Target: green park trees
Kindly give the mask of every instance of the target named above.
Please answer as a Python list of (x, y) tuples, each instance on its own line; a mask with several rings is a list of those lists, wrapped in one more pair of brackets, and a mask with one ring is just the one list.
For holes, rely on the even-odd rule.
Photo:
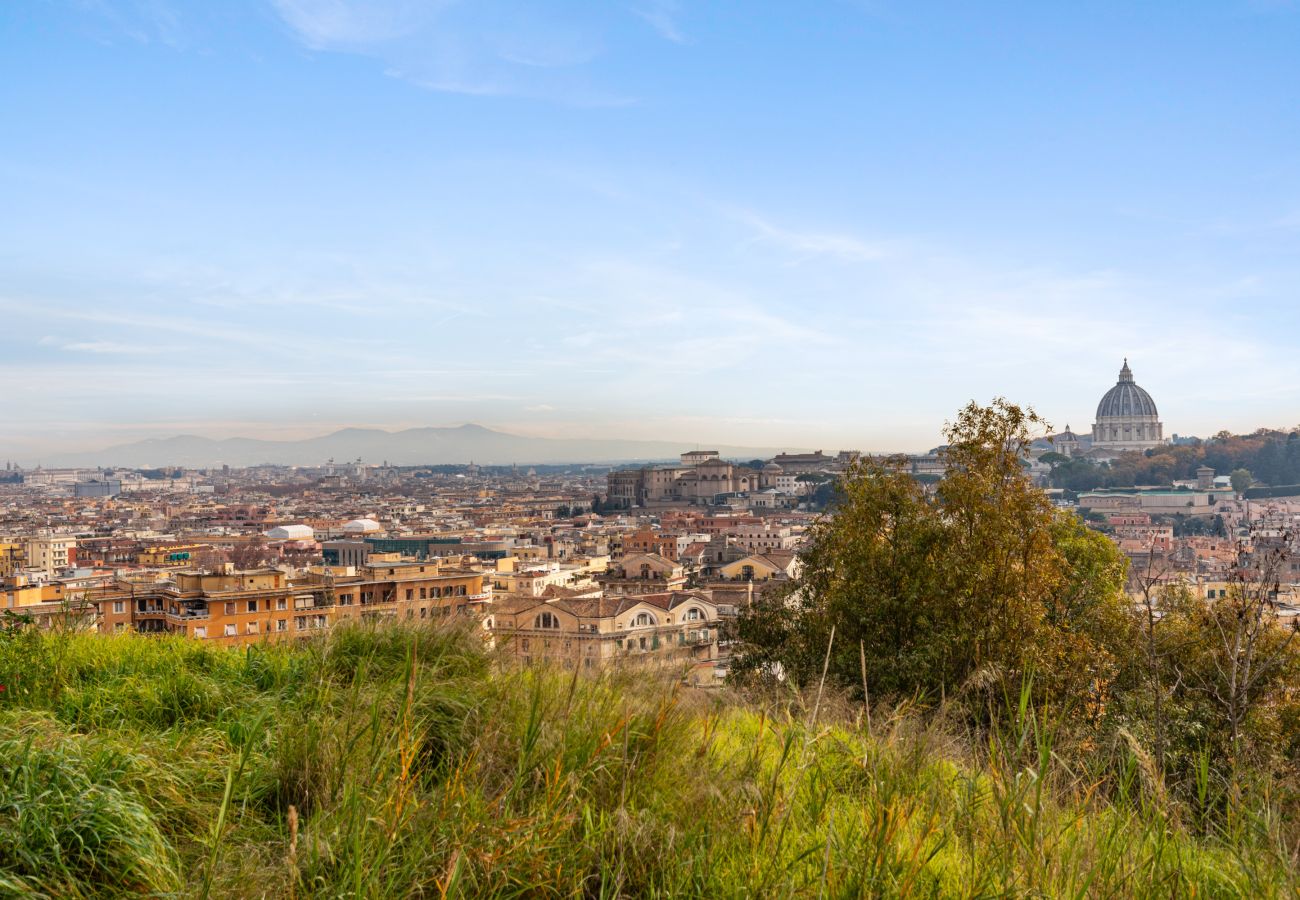
[(818, 522), (804, 557), (804, 575), (793, 592), (756, 606), (738, 625), (743, 650), (737, 668), (742, 674), (780, 671), (798, 683), (817, 677), (834, 627), (837, 631), (829, 662), (829, 675), (848, 687), (860, 683), (863, 656), (872, 692), (941, 695), (964, 689), (976, 675), (982, 683), (1016, 682), (1031, 671), (1044, 690), (1094, 697), (1114, 675), (1114, 645), (1128, 641), (1122, 598), (1124, 562), (1108, 541), (1055, 510), (1045, 496), (1027, 480), (1019, 460), (1042, 423), (1033, 411), (999, 400), (985, 408), (972, 403), (946, 428), (948, 472), (930, 492), (889, 462), (859, 461), (843, 481), (837, 513)]

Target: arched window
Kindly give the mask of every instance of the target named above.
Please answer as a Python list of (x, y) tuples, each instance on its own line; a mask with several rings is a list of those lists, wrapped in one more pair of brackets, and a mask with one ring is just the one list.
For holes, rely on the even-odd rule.
[(686, 619), (689, 621), (698, 621), (704, 618), (703, 612), (698, 608), (692, 608), (686, 612)]
[(535, 618), (534, 627), (540, 629), (558, 629), (560, 626), (559, 618), (548, 611), (542, 613)]
[(649, 627), (656, 624), (653, 616), (648, 613), (643, 612), (634, 617), (632, 623), (632, 627), (636, 628), (641, 627)]

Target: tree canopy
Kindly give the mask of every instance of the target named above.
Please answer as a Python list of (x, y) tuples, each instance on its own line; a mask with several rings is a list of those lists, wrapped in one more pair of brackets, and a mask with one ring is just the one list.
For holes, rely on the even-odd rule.
[(1121, 600), (1126, 561), (1105, 537), (1090, 531), (1073, 515), (1059, 512), (1027, 478), (1021, 465), (1022, 454), (1043, 423), (1033, 411), (999, 399), (987, 407), (969, 404), (946, 429), (948, 473), (930, 490), (889, 461), (857, 460), (841, 483), (837, 510), (814, 526), (800, 579), (788, 595), (762, 601), (741, 617), (737, 630), (743, 646), (735, 668), (741, 676), (780, 672), (801, 685), (818, 678), (830, 645), (828, 676), (847, 688), (861, 684), (863, 657), (872, 692), (949, 694), (973, 683), (1017, 681), (1031, 670), (1040, 689), (1075, 696), (1097, 692), (1115, 675), (1114, 648), (1126, 640), (1126, 619)]

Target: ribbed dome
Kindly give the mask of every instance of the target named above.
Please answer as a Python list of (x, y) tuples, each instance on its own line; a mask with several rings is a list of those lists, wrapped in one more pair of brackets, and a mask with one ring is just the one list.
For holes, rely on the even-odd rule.
[(1156, 405), (1150, 395), (1134, 382), (1131, 371), (1125, 359), (1117, 384), (1104, 395), (1099, 404), (1097, 412), (1097, 421), (1113, 417), (1147, 416), (1154, 418), (1158, 416)]

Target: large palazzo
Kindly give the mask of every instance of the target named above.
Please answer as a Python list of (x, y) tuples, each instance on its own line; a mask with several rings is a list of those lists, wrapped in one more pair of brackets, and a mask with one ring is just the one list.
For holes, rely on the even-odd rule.
[(1150, 449), (1164, 444), (1163, 430), (1154, 401), (1148, 393), (1134, 382), (1132, 373), (1125, 358), (1118, 381), (1101, 399), (1092, 433), (1092, 448), (1119, 451), (1133, 450), (1138, 451)]

